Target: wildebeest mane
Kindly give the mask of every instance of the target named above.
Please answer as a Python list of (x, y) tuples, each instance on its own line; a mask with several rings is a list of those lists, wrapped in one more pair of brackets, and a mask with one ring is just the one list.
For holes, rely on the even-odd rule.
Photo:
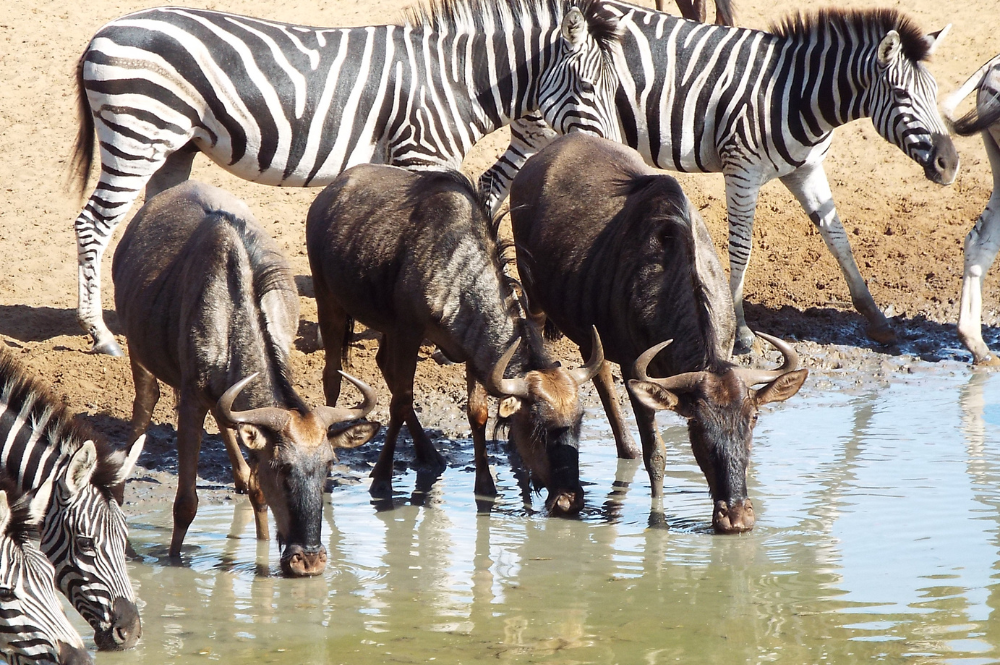
[(597, 0), (431, 0), (404, 9), (404, 20), (407, 25), (418, 27), (426, 27), (436, 30), (446, 30), (450, 33), (479, 32), (490, 23), (501, 28), (497, 31), (502, 34), (516, 28), (537, 23), (531, 18), (544, 13), (553, 18), (556, 25), (563, 18), (566, 8), (574, 6), (580, 9), (587, 21), (590, 33), (603, 51), (609, 52), (620, 39), (618, 20)]
[(64, 454), (71, 455), (89, 440), (94, 442), (97, 453), (97, 464), (90, 481), (108, 500), (125, 458), (124, 452), (117, 449), (82, 420), (73, 416), (62, 402), (39, 380), (29, 375), (28, 371), (4, 348), (0, 345), (0, 403), (6, 404), (8, 410), (18, 414), (28, 406), (27, 423), (45, 423), (35, 445), (46, 445), (54, 448), (58, 446)]
[(260, 303), (265, 294), (271, 291), (285, 291), (297, 298), (299, 294), (288, 287), (293, 283), (293, 277), (285, 259), (278, 251), (264, 245), (262, 236), (254, 229), (248, 226), (245, 220), (239, 216), (224, 210), (214, 210), (208, 213), (206, 224), (207, 228), (217, 224), (224, 224), (234, 232), (244, 248), (253, 279), (251, 286), (253, 291), (252, 295), (259, 318), (258, 325), (264, 337), (270, 367), (278, 369), (277, 383), (276, 387), (280, 390), (285, 405), (292, 405), (303, 414), (309, 412), (308, 408), (294, 389), (292, 382), (291, 371), (284, 351), (270, 333), (266, 313)]
[(780, 23), (771, 26), (771, 32), (776, 35), (796, 39), (804, 39), (819, 34), (831, 32), (839, 36), (883, 35), (892, 29), (899, 33), (903, 53), (910, 61), (917, 62), (926, 60), (930, 53), (930, 45), (917, 25), (907, 16), (893, 8), (863, 9), (824, 8), (814, 13), (806, 14), (795, 12), (785, 17)]

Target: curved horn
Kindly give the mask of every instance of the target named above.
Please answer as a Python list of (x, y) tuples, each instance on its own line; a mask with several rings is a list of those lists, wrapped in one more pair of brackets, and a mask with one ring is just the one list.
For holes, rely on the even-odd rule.
[(362, 394), (364, 399), (361, 404), (353, 408), (341, 408), (322, 405), (314, 408), (313, 412), (326, 429), (334, 423), (364, 418), (377, 404), (377, 396), (375, 390), (363, 381), (343, 371), (338, 371), (341, 375), (353, 384)]
[(506, 396), (527, 397), (528, 393), (527, 385), (523, 378), (509, 379), (504, 379), (504, 373), (520, 342), (518, 337), (507, 349), (494, 366), (488, 378), (487, 388), (493, 393)]
[(653, 346), (641, 354), (633, 364), (633, 376), (637, 379), (654, 383), (667, 390), (682, 392), (692, 389), (703, 378), (704, 372), (689, 372), (663, 378), (650, 378), (646, 372), (649, 362), (661, 351), (675, 340), (670, 339)]
[(773, 370), (766, 370), (740, 367), (735, 370), (738, 376), (748, 385), (753, 385), (771, 382), (786, 373), (796, 370), (798, 366), (798, 355), (790, 344), (776, 337), (764, 333), (756, 332), (757, 336), (766, 341), (783, 354), (784, 362), (780, 368)]
[(574, 369), (569, 372), (575, 382), (580, 385), (592, 379), (600, 370), (604, 361), (603, 347), (596, 326), (592, 326), (592, 348), (591, 357), (584, 366)]
[(241, 423), (250, 424), (257, 426), (262, 426), (276, 432), (283, 431), (290, 419), (290, 415), (286, 410), (275, 407), (268, 407), (239, 412), (233, 412), (231, 408), (234, 400), (247, 384), (259, 375), (255, 372), (235, 384), (226, 391), (218, 401), (218, 411), (225, 422), (223, 424), (231, 427)]

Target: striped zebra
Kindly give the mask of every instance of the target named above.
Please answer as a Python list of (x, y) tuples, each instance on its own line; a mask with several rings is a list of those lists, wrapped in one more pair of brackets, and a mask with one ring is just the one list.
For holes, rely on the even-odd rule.
[(44, 517), (52, 489), (52, 482), (48, 480), (35, 489), (24, 493), (6, 475), (0, 474), (0, 653), (8, 663), (64, 663), (93, 664), (79, 634), (69, 622), (55, 588), (53, 565), (38, 548), (38, 527)]
[(965, 136), (981, 133), (993, 174), (993, 190), (986, 207), (965, 239), (964, 254), (964, 270), (959, 319), (957, 327), (959, 338), (972, 353), (975, 364), (1000, 365), (1000, 359), (991, 353), (982, 336), (982, 279), (993, 263), (1000, 248), (1000, 54), (986, 63), (943, 103), (943, 107), (947, 118), (951, 119), (958, 104), (975, 90), (977, 94), (976, 107), (960, 119), (952, 121), (955, 133)]
[(97, 32), (78, 63), (81, 129), (75, 159), (85, 185), (93, 157), (94, 128), (100, 148), (101, 169), (98, 184), (75, 223), (79, 271), (79, 321), (94, 339), (94, 350), (120, 356), (121, 351), (101, 318), (100, 261), (111, 235), (144, 186), (147, 198), (188, 178), (195, 153), (201, 151), (231, 173), (258, 183), (283, 186), (325, 186), (350, 165), (372, 161), (416, 169), (458, 168), (465, 154), (481, 137), (527, 113), (536, 112), (558, 131), (583, 130), (609, 137), (620, 137), (612, 101), (617, 84), (613, 63), (618, 26), (598, 0), (440, 0), (409, 12), (404, 24), (348, 28), (311, 28), (210, 11), (169, 7), (141, 11), (112, 21)]
[(95, 631), (95, 642), (99, 649), (115, 650), (133, 647), (141, 634), (141, 626), (134, 594), (126, 568), (127, 526), (120, 504), (122, 485), (134, 466), (142, 447), (143, 438), (136, 440), (126, 455), (93, 436), (82, 424), (75, 422), (67, 409), (5, 351), (0, 350), (0, 472), (6, 473), (25, 492), (51, 480), (54, 486), (41, 529), (41, 549), (54, 565), (57, 586)]
[[(837, 126), (869, 116), (878, 132), (924, 168), (927, 179), (949, 185), (956, 176), (959, 160), (936, 106), (937, 84), (923, 62), (940, 42), (947, 30), (924, 36), (910, 20), (894, 10), (825, 10), (807, 17), (793, 15), (771, 32), (704, 25), (613, 0), (604, 4), (620, 21), (624, 63), (619, 69), (621, 84), (616, 101), (625, 141), (658, 168), (689, 172), (723, 172), (725, 180), (729, 228), (730, 285), (738, 322), (737, 349), (747, 350), (754, 338), (745, 321), (742, 302), (744, 275), (751, 253), (752, 228), (760, 187), (776, 177), (792, 192), (815, 225), (841, 267), (856, 309), (868, 319), (868, 336), (884, 344), (895, 340), (895, 333), (875, 303), (857, 267), (844, 229), (838, 215), (822, 164)], [(555, 135), (536, 119), (514, 123), (510, 148), (479, 182), (490, 189), (489, 199), (495, 209), (520, 165)]]

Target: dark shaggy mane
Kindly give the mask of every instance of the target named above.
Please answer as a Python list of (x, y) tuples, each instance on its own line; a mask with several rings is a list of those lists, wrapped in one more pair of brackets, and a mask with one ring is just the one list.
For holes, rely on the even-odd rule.
[(860, 36), (872, 31), (881, 35), (891, 30), (896, 30), (900, 36), (903, 53), (910, 60), (916, 62), (927, 60), (929, 53), (929, 45), (922, 30), (907, 16), (893, 8), (865, 9), (853, 9), (825, 8), (807, 15), (797, 12), (786, 17), (778, 24), (772, 26), (770, 31), (779, 36), (794, 38), (805, 38), (819, 31), (832, 31), (839, 35), (853, 35)]
[(29, 516), (29, 501), (20, 501), (27, 496), (12, 479), (5, 473), (0, 473), (0, 491), (6, 492), (7, 501), (11, 511), (10, 520), (4, 534), (22, 547), (30, 540), (38, 540), (40, 537), (38, 525), (33, 525), (28, 522)]
[(38, 423), (47, 412), (51, 412), (36, 445), (44, 445), (61, 448), (63, 453), (71, 455), (89, 439), (95, 442), (98, 461), (90, 482), (110, 500), (112, 485), (125, 459), (125, 452), (117, 449), (104, 438), (83, 422), (75, 418), (56, 396), (52, 394), (49, 388), (38, 379), (31, 376), (6, 348), (0, 345), (0, 399), (18, 411), (27, 401), (34, 401), (29, 418)]
[(567, 10), (574, 6), (580, 9), (588, 23), (590, 34), (604, 51), (610, 50), (620, 39), (618, 21), (603, 5), (599, 0), (429, 0), (404, 9), (404, 20), (407, 25), (428, 27), (437, 30), (446, 28), (451, 32), (465, 30), (478, 32), (485, 26), (489, 17), (494, 24), (512, 28), (528, 23), (538, 24), (530, 18), (545, 15), (552, 16), (557, 26)]

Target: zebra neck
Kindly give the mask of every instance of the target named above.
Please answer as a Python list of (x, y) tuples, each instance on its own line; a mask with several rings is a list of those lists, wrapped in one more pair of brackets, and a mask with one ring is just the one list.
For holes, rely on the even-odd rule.
[(18, 390), (19, 386), (8, 383), (4, 392), (0, 396), (0, 466), (17, 484), (22, 491), (33, 489), (49, 478), (63, 476), (71, 456), (84, 444), (84, 439), (73, 431), (73, 424), (61, 409), (49, 403), (47, 396), (30, 389)]

